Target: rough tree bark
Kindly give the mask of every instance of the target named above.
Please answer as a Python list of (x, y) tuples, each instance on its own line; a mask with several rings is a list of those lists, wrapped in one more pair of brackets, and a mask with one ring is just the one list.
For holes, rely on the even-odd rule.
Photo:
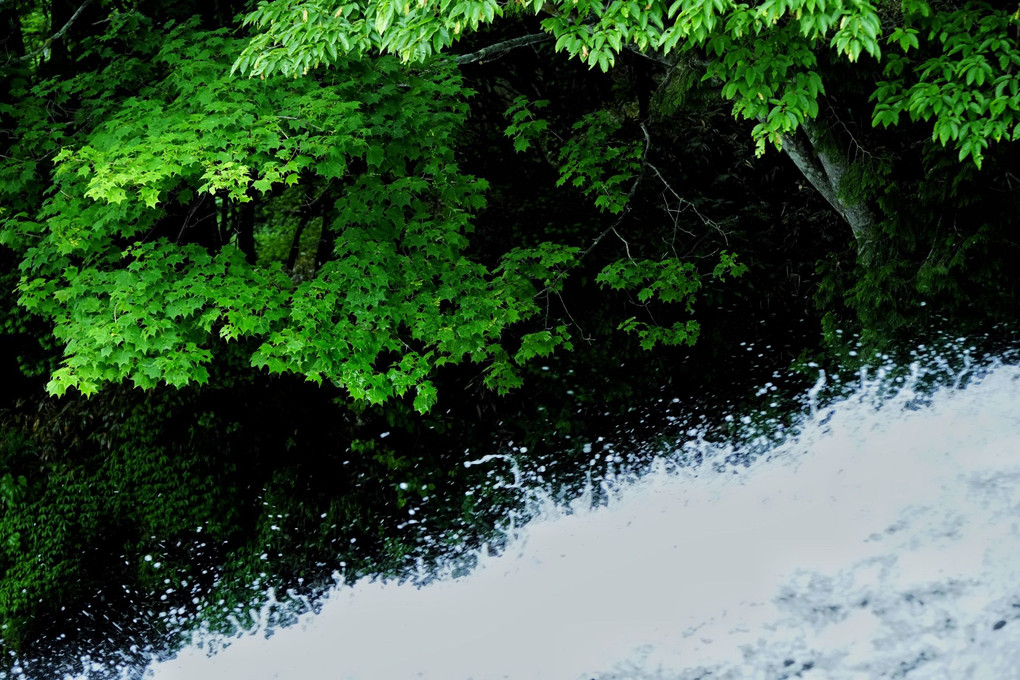
[(876, 219), (874, 214), (866, 203), (851, 204), (840, 198), (839, 187), (849, 168), (850, 162), (848, 158), (821, 140), (821, 134), (815, 121), (806, 121), (795, 135), (783, 137), (783, 150), (790, 158), (809, 182), (849, 225), (858, 246), (858, 251), (863, 261), (870, 261)]

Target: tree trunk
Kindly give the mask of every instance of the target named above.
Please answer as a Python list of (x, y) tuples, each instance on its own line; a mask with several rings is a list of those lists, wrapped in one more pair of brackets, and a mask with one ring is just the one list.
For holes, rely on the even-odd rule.
[(293, 272), (300, 254), (300, 241), (306, 227), (311, 218), (310, 211), (302, 211), (300, 219), (292, 240), (285, 267), (286, 271)]
[(337, 236), (336, 230), (332, 228), (332, 213), (330, 201), (323, 200), (320, 207), (322, 224), (321, 234), (317, 246), (315, 261), (315, 270), (317, 271), (328, 261), (333, 258), (333, 253)]
[(863, 261), (870, 261), (876, 218), (865, 202), (851, 204), (840, 198), (838, 189), (850, 166), (848, 158), (821, 140), (820, 132), (815, 121), (805, 121), (800, 132), (783, 138), (783, 149), (809, 182), (844, 219), (849, 225), (858, 246), (858, 251)]
[(237, 214), (236, 232), (238, 246), (244, 255), (248, 263), (252, 265), (256, 264), (257, 258), (254, 234), (255, 227), (256, 207), (254, 199), (242, 204)]

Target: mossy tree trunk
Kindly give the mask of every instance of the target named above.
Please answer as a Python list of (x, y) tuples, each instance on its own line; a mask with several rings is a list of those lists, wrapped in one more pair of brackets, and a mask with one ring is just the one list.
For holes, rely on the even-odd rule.
[(864, 262), (870, 261), (877, 217), (865, 201), (851, 202), (845, 199), (840, 191), (841, 185), (850, 168), (851, 159), (820, 131), (817, 122), (808, 120), (804, 123), (798, 133), (783, 137), (783, 149), (809, 182), (849, 226), (858, 247), (858, 253)]

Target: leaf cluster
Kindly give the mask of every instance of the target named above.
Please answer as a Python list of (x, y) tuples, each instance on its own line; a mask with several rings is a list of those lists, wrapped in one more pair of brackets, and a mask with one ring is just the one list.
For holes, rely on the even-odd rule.
[[(568, 342), (564, 331), (540, 330), (512, 353), (501, 345), (503, 331), (537, 314), (535, 281), (547, 281), (569, 265), (561, 256), (572, 251), (553, 248), (511, 250), (490, 269), (466, 256), (472, 213), (482, 207), (486, 183), (460, 171), (455, 155), (456, 132), (465, 114), (459, 80), (445, 62), (415, 72), (386, 57), (347, 61), (346, 67), (323, 79), (235, 79), (224, 58), (241, 48), (224, 30), (204, 31), (191, 22), (172, 28), (151, 63), (157, 77), (86, 124), (68, 126), (58, 145), (40, 133), (46, 117), (23, 118), (19, 154), (52, 154), (52, 177), (24, 176), (44, 188), (38, 204), (4, 214), (0, 235), (21, 253), (20, 304), (54, 323), (56, 337), (64, 344), (64, 359), (48, 388), (59, 395), (72, 388), (91, 395), (105, 383), (129, 380), (138, 387), (208, 381), (207, 365), (223, 342), (254, 342), (250, 365), (276, 373), (291, 372), (343, 386), (354, 399), (377, 403), (414, 391), (416, 409), (427, 410), (437, 398), (429, 376), (439, 366), (466, 361), (490, 364), (484, 384), (502, 392), (519, 383), (518, 364)], [(318, 187), (321, 219), (316, 271), (308, 280), (290, 280), (279, 262), (260, 257), (232, 219), (247, 204), (257, 206), (261, 231), (295, 230), (283, 213), (307, 187)], [(51, 99), (68, 89), (64, 81), (53, 81)]]
[[(420, 61), (451, 46), (462, 34), (513, 12), (544, 13), (541, 28), (555, 38), (555, 49), (603, 71), (613, 68), (622, 51), (633, 50), (662, 60), (678, 60), (695, 53), (705, 64), (705, 78), (720, 86), (724, 97), (733, 100), (733, 114), (757, 122), (752, 133), (760, 155), (768, 144), (781, 149), (784, 135), (794, 134), (806, 120), (819, 116), (819, 97), (827, 90), (818, 62), (843, 60), (867, 70), (881, 64), (885, 78), (873, 92), (875, 125), (895, 125), (903, 111), (914, 120), (934, 121), (933, 136), (944, 144), (953, 141), (961, 157), (980, 165), (983, 151), (991, 141), (1016, 140), (1015, 41), (1010, 37), (1020, 20), (1013, 11), (974, 1), (934, 11), (926, 0), (906, 0), (900, 3), (874, 3), (869, 0), (766, 0), (749, 4), (732, 0), (579, 0), (498, 4), (485, 0), (445, 0), (434, 6), (417, 2), (348, 3), (334, 11), (330, 2), (264, 1), (245, 21), (259, 30), (235, 65), (244, 73), (304, 73), (318, 65), (336, 63), (342, 53), (390, 52), (408, 61)], [(883, 53), (883, 44), (897, 47), (891, 55)]]
[[(1015, 13), (979, 4), (966, 8), (933, 13), (924, 12), (912, 17), (912, 24), (895, 30), (888, 38), (889, 43), (898, 45), (903, 54), (892, 55), (885, 60), (884, 79), (870, 96), (874, 102), (873, 125), (888, 127), (897, 124), (902, 113), (914, 121), (932, 121), (932, 139), (943, 146), (952, 143), (961, 162), (969, 158), (979, 169), (990, 143), (1020, 140), (1020, 92), (1017, 75), (1020, 70), (1020, 51), (1013, 36), (1020, 30), (1020, 17)], [(914, 59), (908, 59), (907, 54), (913, 48)]]

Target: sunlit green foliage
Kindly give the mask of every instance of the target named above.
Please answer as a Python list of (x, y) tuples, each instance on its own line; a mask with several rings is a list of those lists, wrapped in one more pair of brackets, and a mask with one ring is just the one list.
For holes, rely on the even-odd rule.
[(1020, 103), (1015, 92), (1015, 72), (1020, 60), (1013, 36), (1020, 22), (1015, 6), (999, 8), (980, 1), (931, 5), (925, 0), (879, 3), (868, 0), (768, 0), (752, 4), (723, 0), (582, 1), (497, 3), (487, 0), (447, 0), (438, 4), (419, 2), (363, 2), (339, 4), (325, 0), (263, 0), (245, 21), (259, 30), (234, 67), (257, 76), (273, 73), (304, 74), (321, 65), (334, 63), (345, 53), (389, 52), (409, 61), (419, 61), (450, 46), (464, 34), (507, 14), (542, 14), (542, 28), (556, 39), (554, 48), (595, 68), (610, 69), (625, 50), (662, 55), (696, 52), (706, 61), (705, 77), (719, 83), (723, 96), (733, 101), (734, 115), (757, 122), (753, 132), (760, 154), (768, 142), (780, 148), (784, 138), (818, 115), (820, 97), (827, 91), (821, 60), (883, 63), (885, 79), (873, 91), (875, 124), (894, 125), (904, 110), (915, 120), (933, 121), (934, 138), (953, 145), (980, 166), (983, 150), (993, 141), (1020, 139)]
[(1020, 68), (1020, 53), (1015, 36), (1020, 28), (1020, 9), (994, 11), (989, 5), (976, 4), (946, 11), (931, 11), (926, 4), (917, 3), (917, 12), (904, 16), (904, 25), (893, 30), (886, 40), (898, 46), (884, 59), (884, 74), (887, 79), (879, 83), (872, 96), (876, 103), (873, 116), (875, 125), (895, 125), (904, 112), (912, 120), (932, 121), (934, 139), (944, 146), (952, 142), (961, 161), (969, 157), (980, 168), (985, 151), (991, 143), (1020, 139), (1020, 96), (1017, 73)]
[[(376, 403), (415, 390), (417, 408), (426, 410), (436, 397), (428, 376), (436, 366), (467, 360), (492, 363), (485, 383), (500, 391), (514, 385), (517, 360), (549, 352), (566, 337), (544, 331), (510, 355), (500, 342), (503, 329), (538, 312), (532, 281), (553, 267), (570, 266), (548, 249), (513, 251), (493, 270), (465, 257), (471, 212), (483, 206), (484, 182), (459, 172), (452, 145), (464, 114), (458, 78), (445, 64), (409, 71), (390, 58), (352, 60), (325, 79), (231, 79), (228, 58), (242, 47), (222, 31), (204, 32), (189, 24), (173, 28), (150, 63), (160, 77), (115, 104), (90, 103), (105, 108), (103, 115), (58, 146), (37, 131), (44, 121), (25, 117), (18, 152), (39, 154), (56, 149), (53, 189), (37, 208), (8, 213), (2, 226), (4, 243), (24, 252), (20, 304), (54, 322), (56, 336), (65, 346), (65, 360), (49, 385), (59, 395), (72, 386), (90, 395), (104, 383), (129, 379), (139, 387), (206, 381), (215, 340), (259, 339), (251, 365), (274, 372), (293, 372), (345, 386), (353, 397)], [(314, 178), (324, 193), (319, 266), (310, 280), (292, 282), (281, 266), (254, 253), (253, 225), (234, 220), (252, 202), (272, 221), (275, 200)], [(54, 82), (41, 87), (60, 92), (73, 86)]]

